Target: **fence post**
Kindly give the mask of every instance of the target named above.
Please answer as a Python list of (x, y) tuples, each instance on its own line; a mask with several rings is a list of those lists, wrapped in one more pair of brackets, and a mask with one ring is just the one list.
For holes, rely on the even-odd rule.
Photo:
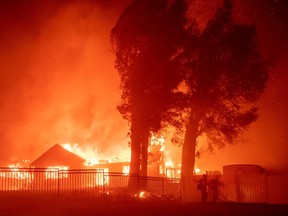
[(104, 198), (106, 196), (105, 185), (105, 173), (103, 169), (102, 174), (102, 179), (103, 177), (102, 181), (103, 189), (102, 187), (103, 193)]
[(268, 175), (266, 170), (264, 174), (265, 178), (265, 191), (266, 199), (266, 203), (269, 203), (269, 194), (268, 179)]
[(136, 174), (137, 184), (137, 192), (136, 190), (137, 194), (137, 198), (139, 198), (140, 182), (139, 184), (139, 180), (140, 181), (139, 177), (140, 177), (138, 173)]
[(57, 188), (57, 196), (60, 197), (60, 178), (59, 174), (60, 176), (59, 167), (57, 170), (58, 174), (57, 177), (58, 175)]
[(165, 191), (164, 186), (164, 178), (162, 178), (162, 200), (164, 200), (164, 189)]
[(236, 201), (239, 202), (237, 203), (242, 202), (240, 191), (240, 189), (239, 176), (236, 172), (235, 174), (235, 178), (236, 188)]

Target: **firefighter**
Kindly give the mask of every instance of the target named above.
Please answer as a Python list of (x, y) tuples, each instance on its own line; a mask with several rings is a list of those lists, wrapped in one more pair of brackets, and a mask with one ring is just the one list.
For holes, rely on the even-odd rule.
[(201, 180), (200, 178), (199, 182), (197, 186), (197, 189), (200, 190), (201, 194), (201, 199), (202, 203), (205, 203), (206, 202), (208, 197), (207, 184), (207, 178), (206, 174), (203, 174)]
[(212, 196), (212, 201), (215, 202), (217, 201), (218, 197), (218, 183), (219, 185), (217, 178), (214, 178), (210, 180), (208, 184), (208, 190), (209, 192)]

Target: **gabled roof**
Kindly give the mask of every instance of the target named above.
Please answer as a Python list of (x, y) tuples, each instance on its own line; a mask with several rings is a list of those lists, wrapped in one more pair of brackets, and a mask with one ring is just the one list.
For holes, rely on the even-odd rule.
[(49, 166), (67, 166), (71, 169), (77, 169), (82, 168), (83, 164), (85, 161), (84, 159), (72, 153), (65, 149), (60, 145), (56, 144), (48, 150), (29, 165), (38, 168), (45, 168)]

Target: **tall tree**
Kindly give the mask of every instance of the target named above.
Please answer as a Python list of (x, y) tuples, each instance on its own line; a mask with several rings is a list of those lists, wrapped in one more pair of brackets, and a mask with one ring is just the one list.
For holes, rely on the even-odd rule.
[(182, 150), (182, 170), (181, 174), (182, 186), (182, 197), (184, 201), (192, 201), (192, 181), (195, 161), (196, 139), (201, 135), (206, 134), (210, 148), (235, 143), (247, 127), (257, 119), (257, 109), (254, 104), (261, 95), (263, 93), (268, 76), (266, 67), (257, 48), (255, 29), (253, 26), (245, 25), (236, 23), (232, 17), (232, 4), (230, 0), (225, 0), (223, 6), (216, 11), (215, 15), (203, 31), (199, 34), (196, 47), (189, 48), (189, 43), (181, 56), (184, 69), (185, 67), (184, 78), (185, 82), (188, 89), (189, 103), (187, 115), (186, 128)]
[(130, 172), (146, 176), (147, 172), (148, 147), (149, 135), (151, 131), (155, 132), (159, 130), (163, 119), (169, 120), (172, 116), (166, 115), (166, 111), (170, 108), (173, 94), (173, 89), (175, 89), (180, 81), (179, 70), (179, 63), (174, 56), (176, 56), (184, 37), (183, 25), (185, 24), (185, 20), (184, 13), (186, 9), (186, 5), (184, 0), (177, 0), (173, 2), (166, 0), (135, 0), (122, 14), (114, 28), (112, 30), (111, 37), (116, 57), (115, 66), (120, 75), (122, 95), (121, 96), (121, 103), (118, 108), (123, 117), (130, 123), (131, 149), (131, 159)]

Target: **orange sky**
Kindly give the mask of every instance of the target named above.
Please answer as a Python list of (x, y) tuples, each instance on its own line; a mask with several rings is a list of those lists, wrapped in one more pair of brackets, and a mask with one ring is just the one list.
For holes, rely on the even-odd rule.
[(1, 143), (1, 158), (5, 160), (26, 157), (33, 159), (56, 143), (78, 143), (83, 146), (93, 146), (101, 153), (113, 156), (118, 154), (119, 150), (128, 146), (125, 139), (127, 132), (127, 124), (116, 111), (116, 106), (119, 101), (119, 78), (113, 67), (113, 56), (110, 43), (109, 32), (119, 16), (121, 10), (105, 4), (77, 1), (67, 4), (48, 3), (44, 6), (31, 4), (27, 6), (23, 1), (16, 1), (18, 5), (10, 5), (9, 10), (6, 14), (6, 20), (2, 20), (1, 27), (2, 38), (1, 43), (2, 50), (0, 54), (1, 81), (0, 94), (2, 111), (0, 115)]
[[(120, 152), (128, 152), (127, 134), (128, 127), (115, 108), (120, 100), (119, 77), (113, 66), (114, 57), (111, 48), (109, 36), (111, 30), (122, 10), (129, 0), (123, 1), (112, 0), (100, 1), (53, 1), (45, 0), (40, 2), (35, 0), (24, 1), (20, 0), (2, 0), (0, 4), (0, 107), (0, 165), (5, 165), (18, 159), (28, 159), (33, 160), (56, 143), (77, 143), (84, 148), (95, 148), (102, 157), (121, 156)], [(223, 165), (235, 163), (252, 163), (259, 164), (269, 169), (288, 169), (288, 160), (286, 155), (288, 143), (288, 136), (286, 132), (288, 121), (286, 110), (288, 104), (286, 84), (288, 80), (287, 72), (288, 66), (286, 59), (288, 49), (286, 39), (287, 31), (284, 25), (288, 23), (286, 17), (283, 13), (284, 1), (266, 1), (256, 0), (252, 2), (247, 0), (236, 0), (236, 17), (242, 21), (251, 21), (256, 22), (260, 38), (260, 46), (265, 57), (273, 56), (275, 63), (267, 89), (260, 103), (260, 117), (258, 122), (253, 125), (247, 135), (247, 142), (218, 151), (213, 156), (206, 153), (197, 161), (197, 166), (204, 170), (222, 170)], [(196, 0), (197, 7), (190, 9), (197, 12), (203, 25), (220, 1), (202, 1)], [(171, 146), (167, 140), (173, 159), (179, 160), (180, 148)]]

